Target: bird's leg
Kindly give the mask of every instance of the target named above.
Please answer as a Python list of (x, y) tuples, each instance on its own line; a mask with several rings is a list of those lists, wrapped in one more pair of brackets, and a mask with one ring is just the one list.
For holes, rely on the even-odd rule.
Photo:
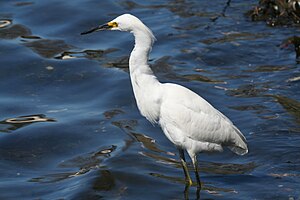
[(184, 191), (184, 198), (185, 200), (189, 200), (189, 191), (190, 185), (186, 184)]
[(192, 157), (192, 161), (194, 169), (197, 182), (198, 189), (201, 190), (201, 183), (199, 173), (198, 163), (196, 155), (195, 155), (193, 156)]
[(192, 186), (192, 181), (189, 174), (187, 166), (185, 159), (184, 152), (182, 149), (178, 148), (179, 152), (179, 154), (181, 162), (184, 172), (185, 176), (186, 184), (190, 186), (191, 184)]

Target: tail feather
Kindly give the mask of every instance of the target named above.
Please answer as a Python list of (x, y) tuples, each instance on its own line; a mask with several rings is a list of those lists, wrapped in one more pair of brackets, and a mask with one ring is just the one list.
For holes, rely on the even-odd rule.
[(238, 128), (234, 127), (235, 132), (234, 135), (234, 142), (235, 140), (234, 144), (228, 146), (229, 149), (235, 153), (239, 155), (244, 155), (248, 153), (248, 150), (246, 138), (244, 136), (239, 130)]
[(228, 146), (229, 149), (235, 153), (239, 155), (244, 155), (248, 153), (248, 148), (243, 148), (236, 146)]

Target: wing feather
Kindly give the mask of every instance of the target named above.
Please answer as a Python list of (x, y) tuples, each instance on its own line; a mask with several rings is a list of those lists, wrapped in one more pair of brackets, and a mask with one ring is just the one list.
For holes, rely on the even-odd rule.
[(236, 153), (241, 154), (247, 153), (248, 149), (247, 150), (246, 140), (242, 133), (238, 130), (228, 118), (216, 109), (204, 99), (195, 93), (188, 89), (179, 85), (169, 83), (165, 85), (168, 89), (164, 96), (163, 103), (161, 107), (161, 114), (168, 122), (166, 123), (171, 123), (178, 128), (189, 138), (196, 141), (207, 142), (228, 146), (232, 147), (230, 149)]

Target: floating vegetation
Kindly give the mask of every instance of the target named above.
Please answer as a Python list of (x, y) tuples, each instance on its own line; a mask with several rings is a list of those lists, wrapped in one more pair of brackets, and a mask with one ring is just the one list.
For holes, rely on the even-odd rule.
[(121, 69), (126, 72), (130, 71), (129, 70), (129, 58), (128, 56), (124, 56), (124, 57), (119, 58), (112, 62), (107, 62), (105, 65), (108, 67), (112, 67)]
[(241, 32), (223, 32), (222, 34), (225, 36), (219, 37), (206, 39), (199, 41), (205, 44), (209, 45), (217, 43), (235, 42), (238, 40), (244, 40), (249, 41), (254, 40), (265, 37), (270, 34), (262, 33), (257, 33)]
[(271, 26), (283, 25), (287, 25), (300, 24), (300, 1), (298, 0), (260, 0), (258, 4), (254, 9), (249, 11), (247, 15), (251, 17), (252, 21), (266, 21), (267, 24)]
[(226, 84), (226, 82), (214, 79), (209, 78), (205, 76), (197, 74), (186, 74), (188, 75), (183, 75), (182, 77), (190, 81), (197, 81), (211, 83), (219, 83)]
[(23, 43), (25, 46), (31, 49), (36, 53), (43, 57), (47, 58), (51, 58), (58, 54), (59, 54), (67, 50), (74, 48), (73, 46), (67, 44), (62, 40), (55, 40), (43, 39), (39, 39), (41, 40), (36, 40), (28, 42)]
[(24, 1), (24, 3), (22, 0), (21, 2), (17, 2), (13, 4), (16, 6), (21, 6), (19, 7), (24, 6), (28, 6), (34, 4), (34, 2), (28, 2)]
[(0, 20), (0, 26), (3, 26), (1, 27), (0, 28), (0, 38), (3, 39), (13, 39), (17, 38), (21, 36), (26, 36), (31, 35), (31, 30), (28, 28), (24, 26), (19, 24), (11, 25), (12, 22), (8, 20), (2, 20), (4, 21), (2, 24)]
[(283, 65), (261, 65), (263, 66), (258, 66), (253, 69), (247, 70), (243, 70), (246, 72), (269, 72), (282, 71), (286, 70), (291, 69), (291, 67)]
[(151, 69), (156, 73), (175, 73), (173, 72), (173, 68), (172, 65), (168, 62), (170, 61), (172, 57), (170, 56), (164, 56), (158, 59), (152, 64), (151, 65)]
[(123, 110), (119, 109), (112, 109), (114, 110), (110, 110), (103, 113), (103, 114), (106, 119), (110, 119), (116, 116), (117, 115), (125, 113)]
[[(281, 44), (282, 49), (283, 48), (287, 48), (289, 45), (293, 45), (294, 47), (294, 48), (296, 55), (296, 59), (299, 59), (300, 58), (300, 37), (296, 36), (292, 36), (294, 37), (290, 37)], [(300, 60), (297, 60), (299, 61), (300, 61)]]
[(231, 106), (230, 108), (241, 111), (246, 111), (253, 110), (262, 111), (266, 109), (267, 107), (262, 105), (256, 104), (252, 105), (247, 105)]
[(138, 123), (137, 120), (132, 120), (134, 119), (128, 120), (124, 119), (126, 120), (113, 121), (112, 124), (118, 127), (123, 130), (125, 129), (126, 130), (132, 130), (130, 131), (134, 130)]
[(93, 185), (93, 189), (99, 191), (108, 191), (114, 188), (115, 186), (115, 179), (112, 173), (108, 170), (100, 170), (99, 173), (100, 174), (94, 182)]
[(131, 132), (131, 134), (135, 137), (138, 142), (141, 142), (146, 149), (156, 152), (166, 152), (162, 150), (157, 147), (155, 143), (155, 140), (143, 134), (137, 133), (135, 133)]
[(297, 122), (300, 123), (300, 102), (296, 100), (283, 96), (279, 95), (267, 95), (276, 99), (278, 103), (280, 103), (286, 111), (295, 117)]
[(202, 163), (204, 164), (200, 164), (201, 169), (205, 172), (207, 173), (218, 174), (228, 175), (231, 174), (245, 174), (250, 172), (254, 170), (257, 166), (254, 162), (251, 162), (243, 164), (225, 163), (206, 162)]
[[(212, 20), (216, 20), (219, 16), (214, 13), (206, 12), (199, 9), (197, 9), (197, 7), (194, 2), (187, 2), (184, 0), (177, 0), (175, 1), (168, 1), (167, 3), (163, 4), (147, 5), (139, 4), (135, 2), (131, 1), (122, 1), (121, 4), (124, 7), (129, 10), (136, 9), (143, 9), (147, 8), (148, 9), (160, 9), (164, 8), (177, 15), (184, 18), (197, 16), (200, 17), (208, 17), (212, 19)], [(226, 9), (225, 9), (224, 13), (221, 14), (225, 14)]]
[(255, 97), (260, 96), (262, 92), (266, 91), (266, 89), (264, 88), (257, 88), (257, 86), (253, 84), (249, 84), (247, 85), (243, 85), (236, 89), (228, 89), (226, 90), (226, 94), (230, 96), (243, 97)]

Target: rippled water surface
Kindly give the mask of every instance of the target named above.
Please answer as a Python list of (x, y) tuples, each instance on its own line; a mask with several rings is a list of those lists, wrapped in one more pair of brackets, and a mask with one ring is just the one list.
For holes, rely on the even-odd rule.
[(174, 0), (149, 2), (134, 0), (100, 1), (96, 0), (50, 1), (42, 0), (30, 1), (0, 0), (0, 195), (1, 199), (197, 199), (196, 189), (193, 185), (185, 194), (184, 176), (174, 147), (165, 137), (159, 127), (154, 127), (138, 113), (128, 75), (128, 57), (133, 45), (133, 38), (129, 33), (113, 32), (102, 32), (81, 36), (81, 32), (110, 20), (121, 14), (129, 12), (141, 18), (153, 31), (157, 39), (150, 57), (152, 68), (162, 82), (175, 82), (188, 87), (200, 94), (226, 115), (237, 125), (247, 138), (250, 152), (244, 156), (237, 156), (227, 150), (220, 154), (199, 154), (200, 172), (204, 187), (200, 194), (201, 199), (300, 199), (300, 73), (293, 45), (282, 48), (282, 44), (290, 37), (300, 34), (299, 26), (268, 27), (265, 22), (253, 22), (244, 14), (256, 5), (257, 1), (227, 1)]

